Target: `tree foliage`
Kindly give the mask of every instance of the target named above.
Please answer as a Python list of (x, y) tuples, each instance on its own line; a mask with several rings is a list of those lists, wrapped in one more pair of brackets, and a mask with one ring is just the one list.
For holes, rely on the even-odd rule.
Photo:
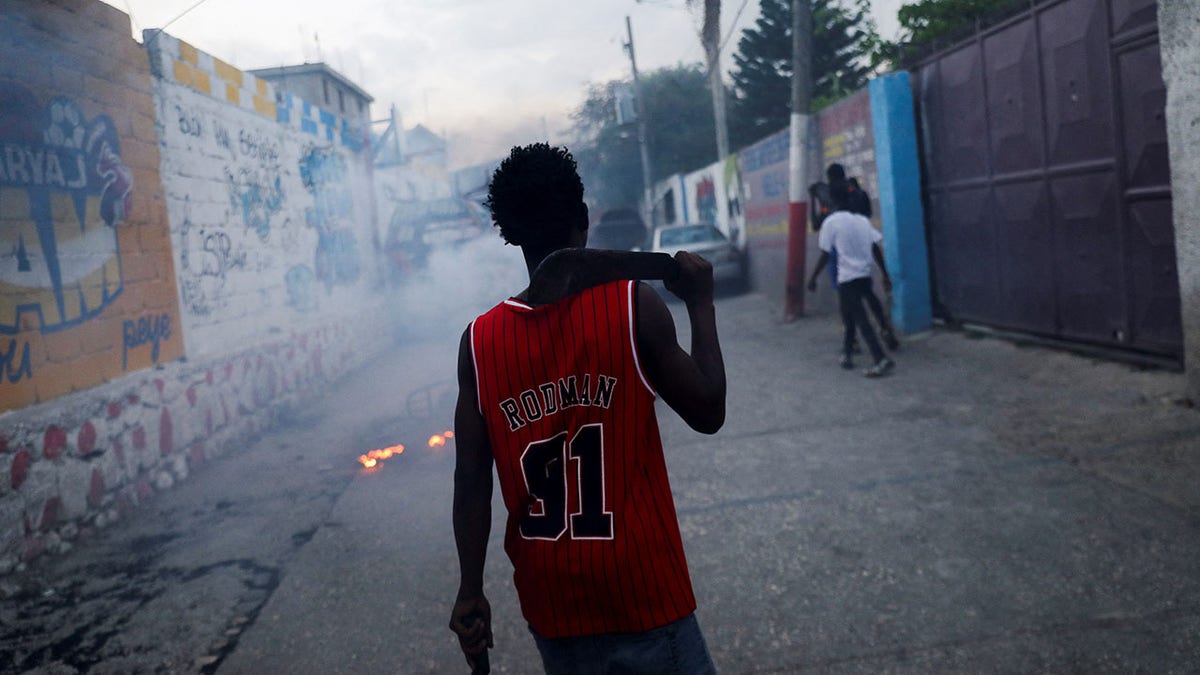
[(1005, 11), (1015, 6), (1027, 4), (1027, 0), (915, 0), (901, 7), (898, 12), (898, 19), (901, 28), (900, 41), (915, 45), (926, 45), (961, 36), (973, 29), (978, 21)]
[[(647, 130), (654, 181), (676, 173), (692, 171), (712, 162), (716, 155), (714, 122), (707, 75), (702, 65), (681, 65), (659, 69), (640, 75), (648, 121)], [(631, 81), (611, 81), (606, 83), (589, 85), (586, 101), (572, 114), (577, 141), (574, 151), (589, 199), (600, 210), (637, 205), (642, 194), (642, 175), (636, 125), (632, 123), (617, 124), (617, 97), (622, 88), (631, 91)]]
[[(731, 136), (735, 147), (743, 146), (787, 126), (791, 110), (792, 46), (792, 0), (761, 0), (759, 17), (754, 27), (743, 30), (735, 55), (732, 75), (735, 96), (731, 104)], [(873, 21), (869, 18), (870, 0), (811, 0), (813, 11), (812, 73), (814, 107), (821, 107), (865, 86), (872, 68), (872, 55), (880, 42)]]

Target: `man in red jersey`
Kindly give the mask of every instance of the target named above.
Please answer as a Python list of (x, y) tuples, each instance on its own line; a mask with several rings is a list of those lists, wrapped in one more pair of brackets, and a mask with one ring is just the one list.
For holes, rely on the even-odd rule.
[[(475, 319), (462, 336), (458, 364), (454, 525), (462, 578), (450, 622), (471, 668), (476, 668), (493, 644), (489, 604), (483, 592), (483, 570), (491, 522), (492, 472), (494, 465), (508, 514), (505, 539), (520, 603), (548, 673), (715, 673), (694, 613), (696, 607), (665, 466), (654, 405), (658, 395), (696, 431), (714, 434), (724, 423), (726, 383), (715, 319), (711, 265), (695, 254), (677, 253), (681, 273), (665, 286), (686, 303), (692, 330), (691, 355), (678, 346), (673, 320), (662, 298), (648, 285), (626, 280), (590, 288), (550, 304), (533, 306), (522, 292)], [(567, 149), (536, 144), (514, 149), (493, 175), (487, 203), (506, 243), (520, 246), (530, 273), (554, 250), (586, 245), (588, 217), (576, 164)]]

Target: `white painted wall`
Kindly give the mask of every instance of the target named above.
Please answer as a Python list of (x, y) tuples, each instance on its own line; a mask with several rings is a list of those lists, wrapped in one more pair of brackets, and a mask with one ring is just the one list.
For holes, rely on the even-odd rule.
[(281, 337), (316, 320), (339, 322), (362, 312), (372, 284), (378, 279), (377, 236), (370, 209), (370, 178), (361, 155), (243, 108), (235, 107), (175, 82), (155, 78), (154, 93), (162, 154), (162, 169), (178, 283), (186, 352), (191, 359), (217, 356)]

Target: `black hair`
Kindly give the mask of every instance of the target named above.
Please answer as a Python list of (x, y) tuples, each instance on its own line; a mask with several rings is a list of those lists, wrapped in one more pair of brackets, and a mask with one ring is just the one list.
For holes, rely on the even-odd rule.
[(489, 209), (494, 222), (506, 243), (518, 246), (531, 246), (537, 249), (552, 249), (566, 244), (573, 226), (587, 228), (586, 206), (583, 201), (584, 190), (575, 159), (565, 147), (551, 146), (546, 143), (535, 143), (524, 146), (515, 146), (492, 175), (485, 204)]
[(831, 163), (826, 170), (826, 175), (828, 182), (832, 184), (845, 182), (846, 176), (844, 167), (839, 163)]
[(830, 196), (835, 210), (849, 210), (849, 195), (850, 193), (848, 183), (842, 180), (841, 182), (833, 182), (830, 186)]

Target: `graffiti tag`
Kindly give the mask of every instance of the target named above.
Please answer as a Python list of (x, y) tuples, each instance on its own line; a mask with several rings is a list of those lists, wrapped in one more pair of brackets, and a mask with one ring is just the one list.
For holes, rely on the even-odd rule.
[(229, 131), (218, 123), (214, 123), (214, 137), (218, 145), (223, 148), (230, 151), (231, 155), (234, 152)]
[(171, 333), (170, 316), (164, 312), (162, 315), (141, 317), (136, 320), (124, 320), (123, 325), (123, 369), (127, 369), (127, 357), (130, 350), (147, 344), (152, 344), (151, 359), (153, 363), (157, 363), (160, 349), (160, 342), (170, 339)]
[(239, 133), (239, 148), (242, 155), (257, 159), (266, 164), (277, 164), (279, 155), (279, 146), (265, 138), (243, 129)]
[(266, 172), (243, 168), (235, 175), (231, 169), (226, 169), (226, 177), (231, 205), (241, 213), (244, 225), (255, 232), (261, 241), (266, 241), (271, 234), (271, 218), (283, 209), (284, 195), (281, 177), (277, 171), (271, 172), (275, 175), (273, 180), (266, 176)]
[(24, 342), (18, 359), (18, 340), (9, 340), (7, 350), (0, 350), (0, 379), (6, 379), (10, 383), (17, 383), (24, 377), (32, 377), (32, 371), (30, 357), (30, 346), (29, 342)]
[(348, 170), (345, 160), (340, 153), (331, 148), (312, 147), (302, 157), (299, 170), (304, 187), (313, 195), (313, 207), (306, 211), (307, 225), (317, 231), (318, 241), (314, 265), (316, 278), (323, 282), (328, 292), (335, 285), (352, 283), (360, 277), (361, 267), (355, 234), (345, 223), (353, 216), (353, 201), (347, 181)]
[(86, 187), (87, 179), (84, 155), (80, 152), (64, 151), (59, 149), (3, 143), (3, 161), (0, 161), (0, 181), (8, 185), (26, 187), (55, 187), (61, 189), (77, 190)]
[(225, 283), (229, 270), (246, 268), (248, 256), (246, 250), (236, 247), (228, 233), (218, 229), (214, 230), (196, 226), (191, 220), (188, 206), (189, 201), (185, 205), (185, 214), (180, 234), (180, 288), (184, 307), (193, 315), (205, 316), (226, 303)]
[(200, 118), (194, 113), (184, 110), (182, 106), (176, 105), (175, 108), (177, 113), (179, 129), (183, 133), (195, 137), (200, 137), (203, 133), (203, 127)]

